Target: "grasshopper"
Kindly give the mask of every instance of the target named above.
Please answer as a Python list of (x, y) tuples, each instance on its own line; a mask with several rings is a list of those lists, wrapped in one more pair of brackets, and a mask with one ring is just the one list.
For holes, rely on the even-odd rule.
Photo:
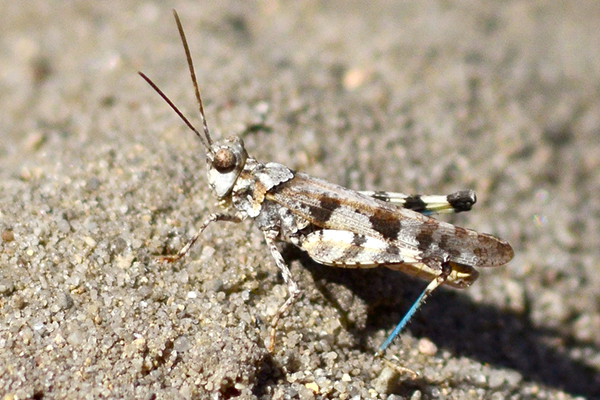
[(262, 163), (249, 156), (240, 137), (231, 137), (213, 141), (207, 124), (191, 55), (180, 19), (174, 10), (174, 16), (186, 56), (202, 124), (202, 132), (195, 128), (167, 96), (144, 73), (138, 72), (198, 137), (205, 147), (209, 186), (221, 205), (227, 212), (210, 214), (193, 237), (176, 255), (159, 257), (159, 261), (174, 262), (185, 256), (207, 227), (216, 221), (241, 222), (250, 217), (263, 233), (266, 243), (287, 286), (288, 298), (280, 307), (271, 323), (269, 350), (273, 351), (277, 323), (301, 293), (284, 259), (276, 245), (277, 241), (292, 243), (306, 252), (314, 261), (326, 265), (347, 268), (369, 268), (383, 266), (430, 281), (394, 330), (379, 347), (376, 354), (380, 356), (431, 292), (442, 284), (460, 288), (467, 288), (477, 279), (478, 273), (473, 267), (492, 267), (504, 265), (513, 258), (514, 252), (507, 242), (494, 236), (459, 227), (430, 217), (437, 213), (469, 211), (476, 200), (475, 192), (469, 190), (457, 192), (446, 196), (427, 196), (380, 192), (359, 192), (290, 169), (279, 163)]

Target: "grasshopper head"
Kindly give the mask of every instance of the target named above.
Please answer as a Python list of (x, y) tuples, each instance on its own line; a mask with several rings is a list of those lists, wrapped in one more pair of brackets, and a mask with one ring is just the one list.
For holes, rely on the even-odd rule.
[(225, 198), (231, 191), (237, 179), (244, 167), (248, 156), (242, 140), (236, 137), (219, 140), (210, 146), (207, 156), (208, 179), (210, 187), (219, 199)]

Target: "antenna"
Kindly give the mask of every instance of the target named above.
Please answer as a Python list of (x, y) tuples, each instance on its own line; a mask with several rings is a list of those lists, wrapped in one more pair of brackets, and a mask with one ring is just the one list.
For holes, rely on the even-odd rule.
[(138, 71), (138, 74), (159, 94), (176, 113), (193, 132), (198, 136), (205, 147), (210, 151), (210, 145), (206, 143), (205, 139), (200, 133), (183, 114), (175, 105), (153, 81), (143, 73)]
[(199, 91), (196, 77), (191, 56), (185, 35), (179, 18), (175, 10), (173, 10), (174, 15), (180, 35), (186, 55), (188, 65), (198, 104), (203, 127), (203, 136), (191, 123), (178, 108), (156, 84), (147, 76), (143, 73), (138, 71), (138, 73), (167, 103), (183, 121), (199, 138), (208, 151), (210, 152), (212, 143), (212, 141), (204, 113), (203, 106)]
[(210, 145), (212, 145), (212, 141), (209, 132), (203, 108), (203, 105), (199, 91), (197, 80), (190, 51), (182, 25), (178, 16), (177, 12), (173, 8), (173, 14), (177, 25), (184, 49), (193, 85), (195, 91), (195, 95), (197, 100), (202, 121), (204, 134), (207, 142)]

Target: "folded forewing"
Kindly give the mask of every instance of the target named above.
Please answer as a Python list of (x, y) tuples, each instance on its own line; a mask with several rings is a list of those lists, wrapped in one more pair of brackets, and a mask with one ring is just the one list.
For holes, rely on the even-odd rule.
[(266, 198), (284, 206), (296, 215), (307, 220), (315, 226), (327, 229), (345, 231), (382, 241), (402, 249), (405, 253), (417, 255), (425, 264), (432, 260), (440, 261), (446, 258), (450, 261), (470, 266), (496, 266), (506, 264), (513, 256), (513, 250), (507, 242), (494, 236), (455, 226), (397, 206), (302, 173), (296, 173), (294, 178), (271, 189)]

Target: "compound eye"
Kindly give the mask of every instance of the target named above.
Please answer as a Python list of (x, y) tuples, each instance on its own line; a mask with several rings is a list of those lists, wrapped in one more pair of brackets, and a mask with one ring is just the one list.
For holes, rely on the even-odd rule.
[(220, 173), (226, 173), (230, 172), (235, 168), (236, 164), (236, 158), (233, 152), (228, 149), (223, 148), (218, 150), (215, 154), (213, 164), (214, 168)]

